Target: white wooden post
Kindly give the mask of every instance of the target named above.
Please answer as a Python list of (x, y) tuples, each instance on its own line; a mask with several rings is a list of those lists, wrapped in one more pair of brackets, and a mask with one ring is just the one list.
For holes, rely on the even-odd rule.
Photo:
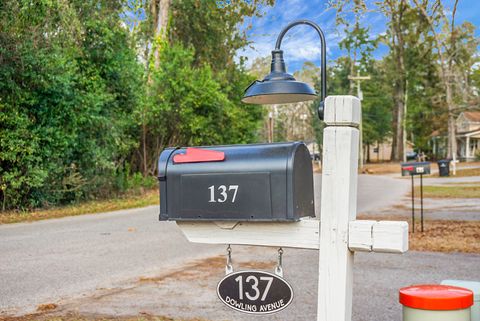
[(323, 151), (320, 232), (319, 275), (319, 284), (317, 314), (317, 321), (351, 321), (352, 307), (353, 267), (353, 254), (348, 247), (349, 223), (356, 219), (357, 187), (359, 144), (360, 100), (352, 96), (328, 96), (325, 102), (325, 122), (327, 126), (324, 131), (323, 138)]

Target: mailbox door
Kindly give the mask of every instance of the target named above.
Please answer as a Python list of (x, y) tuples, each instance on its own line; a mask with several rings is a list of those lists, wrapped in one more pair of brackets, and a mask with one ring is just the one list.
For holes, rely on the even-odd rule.
[(289, 212), (289, 218), (296, 220), (306, 216), (311, 217), (315, 217), (314, 200), (314, 193), (313, 172), (312, 163), (309, 151), (305, 144), (301, 144), (293, 146), (294, 150), (292, 153), (293, 157), (292, 156), (291, 168), (288, 172), (291, 191), (288, 191), (288, 199), (291, 205), (292, 206), (288, 206)]

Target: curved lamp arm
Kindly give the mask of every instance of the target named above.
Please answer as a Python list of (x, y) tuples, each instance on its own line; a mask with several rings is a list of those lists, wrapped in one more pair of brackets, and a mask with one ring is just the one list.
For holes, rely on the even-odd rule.
[(320, 98), (321, 100), (319, 110), (318, 109), (320, 119), (323, 119), (323, 109), (324, 101), (326, 97), (327, 86), (326, 59), (326, 43), (324, 34), (320, 27), (315, 23), (311, 21), (307, 20), (296, 20), (289, 24), (282, 30), (277, 39), (276, 43), (275, 50), (280, 50), (281, 45), (283, 38), (288, 31), (295, 26), (303, 24), (308, 25), (314, 28), (317, 32), (320, 38), (321, 46), (321, 87)]

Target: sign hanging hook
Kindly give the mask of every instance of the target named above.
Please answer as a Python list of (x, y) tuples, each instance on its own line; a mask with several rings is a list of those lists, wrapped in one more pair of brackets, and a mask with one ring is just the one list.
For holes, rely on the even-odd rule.
[(234, 272), (231, 255), (232, 250), (230, 244), (227, 247), (227, 263), (225, 269), (225, 271), (226, 275), (227, 275)]
[(281, 277), (283, 277), (283, 270), (282, 263), (283, 249), (280, 247), (278, 250), (278, 257), (277, 266), (275, 268), (275, 274)]

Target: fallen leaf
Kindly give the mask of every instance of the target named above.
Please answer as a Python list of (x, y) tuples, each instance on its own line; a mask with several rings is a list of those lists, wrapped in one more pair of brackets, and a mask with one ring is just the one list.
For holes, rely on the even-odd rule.
[(43, 311), (41, 312), (53, 310), (57, 308), (58, 307), (57, 304), (52, 303), (48, 303), (46, 304), (42, 304), (37, 306), (37, 311)]

